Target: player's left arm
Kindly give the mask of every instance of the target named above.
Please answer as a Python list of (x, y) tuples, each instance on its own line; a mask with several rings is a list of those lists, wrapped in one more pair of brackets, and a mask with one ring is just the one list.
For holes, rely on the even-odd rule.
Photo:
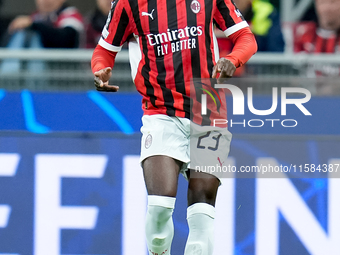
[(257, 50), (257, 44), (254, 36), (239, 10), (237, 8), (232, 0), (217, 0), (216, 3), (217, 6), (216, 11), (214, 14), (214, 20), (219, 28), (223, 31), (226, 36), (234, 43), (234, 47), (231, 53), (219, 59), (217, 63), (214, 67), (212, 77), (216, 78), (217, 74), (220, 73), (220, 79), (232, 77), (237, 68), (245, 64)]
[(256, 53), (257, 49), (257, 44), (254, 36), (249, 27), (245, 27), (229, 36), (229, 39), (231, 39), (234, 45), (234, 47), (231, 53), (219, 59), (213, 70), (212, 78), (216, 78), (217, 74), (220, 73), (219, 79), (228, 78), (232, 77), (237, 68), (243, 65)]

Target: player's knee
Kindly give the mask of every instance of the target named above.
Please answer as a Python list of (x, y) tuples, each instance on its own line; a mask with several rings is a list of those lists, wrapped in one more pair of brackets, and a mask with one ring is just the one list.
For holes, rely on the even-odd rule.
[(188, 204), (191, 205), (197, 203), (206, 203), (212, 205), (216, 204), (215, 203), (216, 198), (215, 197), (213, 194), (205, 192), (200, 192), (190, 193), (189, 191), (188, 198)]
[(177, 190), (172, 186), (174, 185), (166, 185), (166, 184), (161, 187), (157, 186), (151, 186), (151, 184), (148, 188), (148, 194), (153, 195), (164, 197), (175, 197), (177, 192)]
[(172, 215), (173, 209), (160, 206), (148, 206), (148, 208), (147, 212), (152, 218), (153, 222), (157, 225), (161, 224), (160, 223), (168, 221), (171, 217)]
[(189, 206), (187, 210), (187, 218), (189, 229), (189, 234), (186, 246), (184, 255), (194, 255), (198, 254), (203, 255), (211, 255), (213, 250), (214, 223), (215, 213), (215, 208), (209, 204), (203, 203), (196, 203), (196, 204)]
[(175, 198), (173, 197), (158, 196), (154, 196), (150, 195), (152, 196), (148, 196), (148, 204), (147, 217), (150, 221), (146, 224), (151, 224), (158, 227), (154, 228), (154, 230), (160, 229), (163, 226), (167, 224), (171, 218), (173, 213), (175, 202)]
[(190, 179), (188, 191), (188, 195), (189, 203), (190, 204), (201, 202), (205, 202), (213, 205), (215, 202), (217, 191), (219, 184), (217, 177), (215, 181), (215, 179), (205, 179), (196, 178), (194, 179)]
[(170, 254), (171, 243), (173, 238), (174, 232), (174, 228), (172, 218), (173, 211), (175, 203), (175, 198), (171, 197), (157, 196), (148, 195), (148, 209), (146, 219), (146, 238), (149, 251), (149, 254)]

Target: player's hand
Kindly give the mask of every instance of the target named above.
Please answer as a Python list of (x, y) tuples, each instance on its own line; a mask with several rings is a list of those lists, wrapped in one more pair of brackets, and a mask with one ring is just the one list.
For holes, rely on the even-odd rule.
[(220, 75), (217, 81), (219, 83), (223, 83), (225, 79), (230, 78), (231, 78), (236, 70), (236, 66), (229, 60), (225, 58), (220, 58), (216, 64), (213, 69), (212, 78), (216, 78), (218, 73), (220, 73)]
[(14, 33), (16, 31), (21, 30), (27, 28), (31, 26), (33, 22), (32, 18), (30, 16), (22, 15), (23, 16), (19, 16), (13, 20), (10, 24), (8, 28), (9, 33)]
[(113, 92), (117, 92), (119, 89), (119, 87), (114, 85), (109, 85), (109, 83), (108, 82), (112, 74), (112, 68), (108, 67), (94, 73), (95, 78), (94, 79), (94, 83), (96, 87), (96, 90), (100, 91)]

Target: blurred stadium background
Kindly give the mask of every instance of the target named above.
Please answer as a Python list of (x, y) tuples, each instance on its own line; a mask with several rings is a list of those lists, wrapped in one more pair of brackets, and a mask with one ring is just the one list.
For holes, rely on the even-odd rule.
[[(131, 77), (127, 49), (117, 54), (112, 83), (121, 86), (118, 94), (107, 94), (94, 91), (90, 62), (92, 50), (9, 50), (2, 48), (0, 52), (0, 61), (7, 59), (20, 60), (20, 73), (0, 74), (0, 255), (50, 255), (65, 254), (112, 255), (147, 255), (144, 239), (144, 220), (146, 197), (138, 156), (140, 151), (141, 97), (136, 93)], [(232, 120), (242, 123), (230, 128), (234, 138), (232, 143), (229, 164), (238, 168), (242, 166), (281, 165), (289, 167), (296, 166), (297, 171), (284, 174), (279, 178), (268, 179), (254, 173), (245, 178), (226, 178), (221, 186), (217, 204), (216, 239), (215, 255), (340, 255), (340, 182), (336, 175), (336, 167), (340, 173), (340, 83), (339, 79), (340, 59), (338, 55), (326, 54), (312, 55), (294, 54), (289, 46), (291, 22), (296, 21), (310, 12), (312, 0), (285, 0), (273, 2), (281, 13), (287, 48), (284, 54), (257, 53), (244, 68), (242, 77), (233, 80), (247, 95), (247, 88), (252, 87), (254, 91), (254, 107), (260, 109), (267, 109), (271, 107), (273, 87), (305, 88), (311, 92), (312, 98), (305, 106), (313, 115), (305, 117), (297, 107), (288, 106), (286, 116), (281, 115), (280, 100), (277, 111), (269, 116), (257, 116), (248, 111), (242, 116), (234, 116)], [(183, 254), (188, 229), (186, 225), (186, 182), (181, 176), (174, 219), (175, 233), (172, 254), (176, 255)], [(5, 0), (1, 14), (11, 16), (24, 13), (31, 13), (34, 9), (34, 1)], [(75, 1), (69, 1), (85, 13), (94, 8), (94, 1)], [(325, 173), (317, 170), (307, 176), (299, 169), (311, 168), (311, 163), (316, 167), (325, 165), (334, 169)], [(268, 121), (260, 128), (251, 127), (248, 120), (279, 119), (273, 128)], [(296, 120), (299, 124), (293, 128), (283, 127), (281, 121), (285, 119)], [(37, 72), (31, 71), (28, 64), (33, 62), (44, 65), (43, 71)], [(314, 68), (325, 70), (332, 75), (315, 77)], [(228, 96), (228, 110), (232, 110), (232, 98)]]

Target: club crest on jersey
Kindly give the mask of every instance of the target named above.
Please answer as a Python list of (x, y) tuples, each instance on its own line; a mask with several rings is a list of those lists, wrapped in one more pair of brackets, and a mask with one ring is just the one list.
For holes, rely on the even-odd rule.
[(150, 147), (152, 143), (152, 138), (151, 134), (148, 134), (148, 135), (145, 140), (145, 147), (146, 149), (150, 148)]
[(193, 13), (197, 14), (200, 10), (201, 8), (200, 4), (197, 0), (193, 0), (190, 5), (191, 9), (193, 12)]

